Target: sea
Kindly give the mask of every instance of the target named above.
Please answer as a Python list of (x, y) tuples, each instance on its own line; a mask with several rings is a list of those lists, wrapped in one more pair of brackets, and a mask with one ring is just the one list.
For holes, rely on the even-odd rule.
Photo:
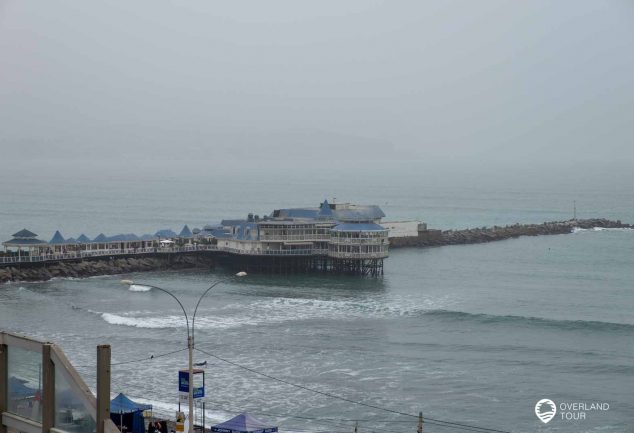
[[(634, 231), (589, 229), (565, 235), (526, 237), (485, 244), (391, 250), (382, 278), (323, 275), (252, 275), (219, 283), (200, 304), (195, 324), (195, 363), (205, 363), (205, 425), (219, 423), (244, 411), (279, 426), (280, 431), (315, 432), (353, 432), (414, 432), (419, 411), (424, 414), (424, 432), (472, 431), (465, 425), (517, 432), (634, 432)], [(193, 228), (252, 213), (265, 215), (280, 207), (315, 206), (324, 199), (381, 205), (389, 220), (422, 220), (431, 228), (451, 229), (571, 219), (575, 210), (578, 218), (603, 217), (634, 223), (634, 176), (627, 171), (617, 178), (608, 170), (533, 168), (496, 170), (422, 166), (416, 162), (379, 161), (372, 164), (332, 164), (255, 165), (245, 171), (238, 162), (164, 161), (159, 164), (148, 160), (124, 165), (36, 161), (4, 167), (0, 174), (0, 237), (4, 240), (24, 227), (48, 241), (57, 229), (66, 237), (150, 233), (167, 227), (178, 232), (185, 224)], [(95, 387), (96, 345), (112, 345), (112, 391), (152, 405), (156, 415), (173, 418), (179, 406), (178, 370), (187, 366), (186, 325), (178, 303), (164, 293), (121, 284), (122, 278), (171, 290), (191, 313), (201, 293), (214, 282), (232, 275), (227, 269), (168, 271), (0, 285), (0, 329), (42, 338), (60, 345), (91, 388)], [(558, 414), (546, 425), (535, 416), (535, 404), (544, 397), (557, 403)], [(566, 420), (566, 403), (608, 403), (608, 410), (590, 410)]]

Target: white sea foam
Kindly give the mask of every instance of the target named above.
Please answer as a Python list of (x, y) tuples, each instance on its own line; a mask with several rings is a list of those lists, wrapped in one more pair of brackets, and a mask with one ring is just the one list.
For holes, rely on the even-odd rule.
[(166, 328), (181, 327), (186, 327), (183, 317), (172, 316), (158, 317), (153, 316), (143, 317), (131, 317), (110, 313), (100, 313), (101, 317), (107, 322), (114, 325), (119, 325), (143, 328), (157, 329)]
[[(326, 319), (333, 320), (350, 320), (362, 318), (386, 318), (413, 315), (430, 310), (448, 307), (451, 302), (445, 298), (424, 300), (412, 303), (410, 299), (400, 298), (361, 300), (327, 300), (284, 298), (276, 298), (257, 301), (249, 304), (229, 304), (218, 310), (200, 314), (196, 320), (196, 327), (203, 329), (225, 329), (246, 326), (255, 326), (267, 323), (277, 323), (297, 321)], [(187, 326), (182, 315), (164, 315), (160, 312), (142, 311), (129, 311), (113, 313), (92, 312), (99, 315), (109, 324), (154, 329), (169, 328), (179, 328)]]
[(131, 284), (129, 287), (129, 291), (138, 292), (147, 292), (151, 290), (151, 287), (142, 285), (135, 284)]
[(589, 228), (588, 229), (584, 228), (575, 227), (574, 229), (573, 227), (573, 233), (595, 232), (609, 231), (630, 232), (634, 232), (634, 229), (628, 227), (614, 228), (597, 227)]

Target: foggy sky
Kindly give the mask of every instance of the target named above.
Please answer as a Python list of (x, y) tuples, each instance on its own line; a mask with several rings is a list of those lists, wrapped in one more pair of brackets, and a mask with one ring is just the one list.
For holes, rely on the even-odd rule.
[(73, 161), (97, 159), (122, 160), (141, 158), (195, 160), (244, 159), (261, 161), (288, 158), (353, 161), (363, 159), (450, 161), (509, 161), (538, 162), (551, 158), (573, 161), (634, 161), (634, 2), (625, 0), (493, 1), (253, 1), (249, 2), (175, 1), (15, 1), (0, 2), (0, 158), (4, 163), (26, 159)]

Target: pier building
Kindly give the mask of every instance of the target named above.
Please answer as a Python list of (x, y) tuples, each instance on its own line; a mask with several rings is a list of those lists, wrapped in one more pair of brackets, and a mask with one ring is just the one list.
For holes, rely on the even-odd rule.
[[(170, 229), (162, 229), (151, 235), (120, 234), (109, 237), (102, 233), (91, 240), (83, 234), (76, 238), (65, 239), (58, 230), (49, 242), (40, 241), (35, 234), (25, 229), (15, 234), (14, 238), (4, 243), (5, 255), (0, 258), (0, 265), (12, 263), (71, 260), (102, 256), (174, 253), (203, 251), (214, 255), (222, 261), (235, 264), (248, 271), (298, 272), (316, 270), (377, 276), (383, 274), (383, 261), (389, 254), (388, 229), (379, 224), (385, 215), (379, 206), (345, 203), (329, 203), (326, 199), (317, 207), (277, 209), (265, 216), (249, 214), (244, 219), (227, 219), (216, 225), (207, 225), (200, 229), (190, 230), (186, 224), (178, 234)], [(6, 253), (17, 248), (17, 254)]]
[[(257, 215), (249, 214), (246, 219), (222, 220), (221, 226), (211, 230), (209, 234), (216, 242), (219, 249), (231, 254), (245, 256), (288, 258), (289, 260), (270, 260), (271, 268), (288, 266), (296, 270), (315, 268), (347, 273), (358, 273), (372, 275), (380, 275), (383, 271), (383, 259), (387, 257), (389, 248), (388, 230), (378, 224), (385, 215), (379, 207), (374, 205), (358, 205), (347, 203), (330, 204), (326, 199), (320, 206), (313, 208), (291, 208), (274, 210), (270, 215), (261, 218)], [(270, 263), (259, 261), (265, 267)]]

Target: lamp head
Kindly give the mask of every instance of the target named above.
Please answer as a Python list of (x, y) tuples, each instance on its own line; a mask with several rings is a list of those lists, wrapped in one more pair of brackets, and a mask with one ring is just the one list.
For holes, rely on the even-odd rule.
[(247, 273), (243, 271), (241, 271), (237, 273), (234, 275), (238, 277), (243, 277), (247, 275)]

